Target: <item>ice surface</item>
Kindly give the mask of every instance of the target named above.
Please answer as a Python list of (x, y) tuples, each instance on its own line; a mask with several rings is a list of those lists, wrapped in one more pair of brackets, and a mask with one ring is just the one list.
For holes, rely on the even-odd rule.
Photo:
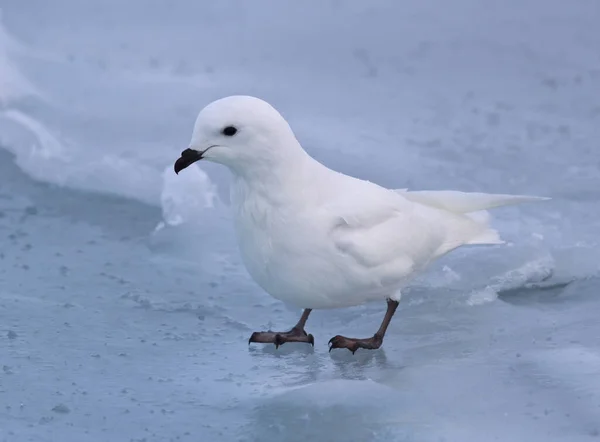
[[(415, 441), (586, 441), (600, 438), (600, 302), (598, 297), (600, 202), (600, 8), (595, 0), (572, 2), (550, 0), (388, 2), (324, 1), (309, 6), (301, 2), (89, 0), (2, 0), (0, 6), (0, 441)], [(290, 327), (300, 314), (265, 295), (250, 279), (239, 260), (227, 205), (228, 174), (216, 165), (202, 164), (176, 176), (169, 173), (174, 160), (187, 145), (197, 111), (212, 99), (239, 92), (264, 97), (282, 111), (309, 152), (332, 167), (394, 188), (452, 189), (552, 196), (551, 202), (495, 210), (493, 223), (510, 243), (504, 247), (460, 249), (443, 260), (408, 289), (381, 351), (327, 353), (326, 341), (335, 334), (370, 335), (384, 313), (381, 305), (314, 313), (306, 328), (317, 337), (314, 350), (288, 343), (279, 349), (246, 345), (252, 330)]]

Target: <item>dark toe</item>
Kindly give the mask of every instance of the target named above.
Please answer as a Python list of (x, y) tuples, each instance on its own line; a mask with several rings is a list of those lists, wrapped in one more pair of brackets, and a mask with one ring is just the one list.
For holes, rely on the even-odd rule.
[(354, 354), (359, 347), (358, 343), (354, 340), (345, 337), (340, 335), (337, 335), (329, 340), (329, 351), (335, 348), (346, 348)]
[(329, 351), (330, 351), (335, 348), (339, 348), (340, 347), (340, 343), (343, 338), (342, 336), (338, 335), (336, 335), (330, 339), (328, 343), (329, 347)]
[(364, 339), (350, 338), (345, 337), (340, 335), (337, 335), (328, 342), (330, 346), (329, 351), (335, 348), (345, 348), (352, 352), (353, 354), (360, 348), (372, 350), (380, 348), (382, 340), (379, 336), (375, 335), (373, 337)]
[(248, 341), (248, 344), (255, 342), (256, 342), (257, 337), (259, 333), (260, 332), (253, 332)]
[(282, 335), (280, 334), (276, 334), (274, 338), (274, 344), (276, 349), (281, 345), (286, 342), (286, 341)]
[(312, 334), (308, 334), (303, 330), (293, 329), (287, 332), (274, 332), (270, 331), (266, 332), (254, 332), (250, 337), (248, 343), (262, 343), (266, 344), (273, 343), (277, 348), (285, 343), (291, 342), (308, 343), (314, 346), (314, 338)]

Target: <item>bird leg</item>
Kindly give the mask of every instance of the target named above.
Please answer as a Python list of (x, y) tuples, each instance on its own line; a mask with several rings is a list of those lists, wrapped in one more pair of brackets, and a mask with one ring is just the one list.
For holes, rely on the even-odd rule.
[(354, 354), (358, 348), (369, 349), (378, 349), (382, 344), (387, 328), (398, 306), (399, 302), (388, 298), (387, 301), (387, 310), (383, 320), (379, 329), (372, 337), (360, 339), (356, 338), (349, 338), (339, 335), (332, 338), (329, 342), (330, 347), (329, 351), (335, 348), (345, 348), (349, 350)]
[(309, 343), (314, 347), (314, 338), (312, 334), (307, 334), (304, 327), (312, 309), (305, 309), (303, 312), (301, 317), (296, 325), (290, 330), (286, 332), (275, 332), (271, 331), (261, 332), (254, 332), (249, 339), (249, 344), (253, 342), (258, 343), (274, 343), (276, 348), (287, 342), (298, 342)]

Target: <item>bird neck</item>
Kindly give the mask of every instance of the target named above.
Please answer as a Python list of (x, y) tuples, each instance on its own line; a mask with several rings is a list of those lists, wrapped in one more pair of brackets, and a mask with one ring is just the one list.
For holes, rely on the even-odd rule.
[(305, 152), (299, 144), (297, 149), (287, 149), (269, 157), (269, 159), (258, 162), (251, 167), (231, 168), (234, 176), (234, 187), (246, 197), (257, 197), (267, 200), (276, 205), (284, 203), (295, 196), (303, 193), (302, 189), (307, 189), (307, 182), (317, 169), (320, 164)]

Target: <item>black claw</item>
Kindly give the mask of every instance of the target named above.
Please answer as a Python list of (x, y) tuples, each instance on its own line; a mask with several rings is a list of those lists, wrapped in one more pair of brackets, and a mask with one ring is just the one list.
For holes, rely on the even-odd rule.
[(329, 352), (330, 352), (335, 348), (336, 348), (334, 341), (335, 338), (331, 338), (328, 343), (329, 348)]
[(248, 341), (248, 345), (249, 345), (253, 342), (253, 338), (254, 338), (257, 332), (253, 332)]
[(335, 348), (346, 348), (354, 355), (357, 350), (362, 346), (353, 339), (345, 338), (342, 336), (336, 336), (331, 338), (329, 342), (329, 353)]
[(277, 349), (285, 342), (284, 338), (279, 334), (276, 334), (275, 337), (274, 342), (276, 350)]

